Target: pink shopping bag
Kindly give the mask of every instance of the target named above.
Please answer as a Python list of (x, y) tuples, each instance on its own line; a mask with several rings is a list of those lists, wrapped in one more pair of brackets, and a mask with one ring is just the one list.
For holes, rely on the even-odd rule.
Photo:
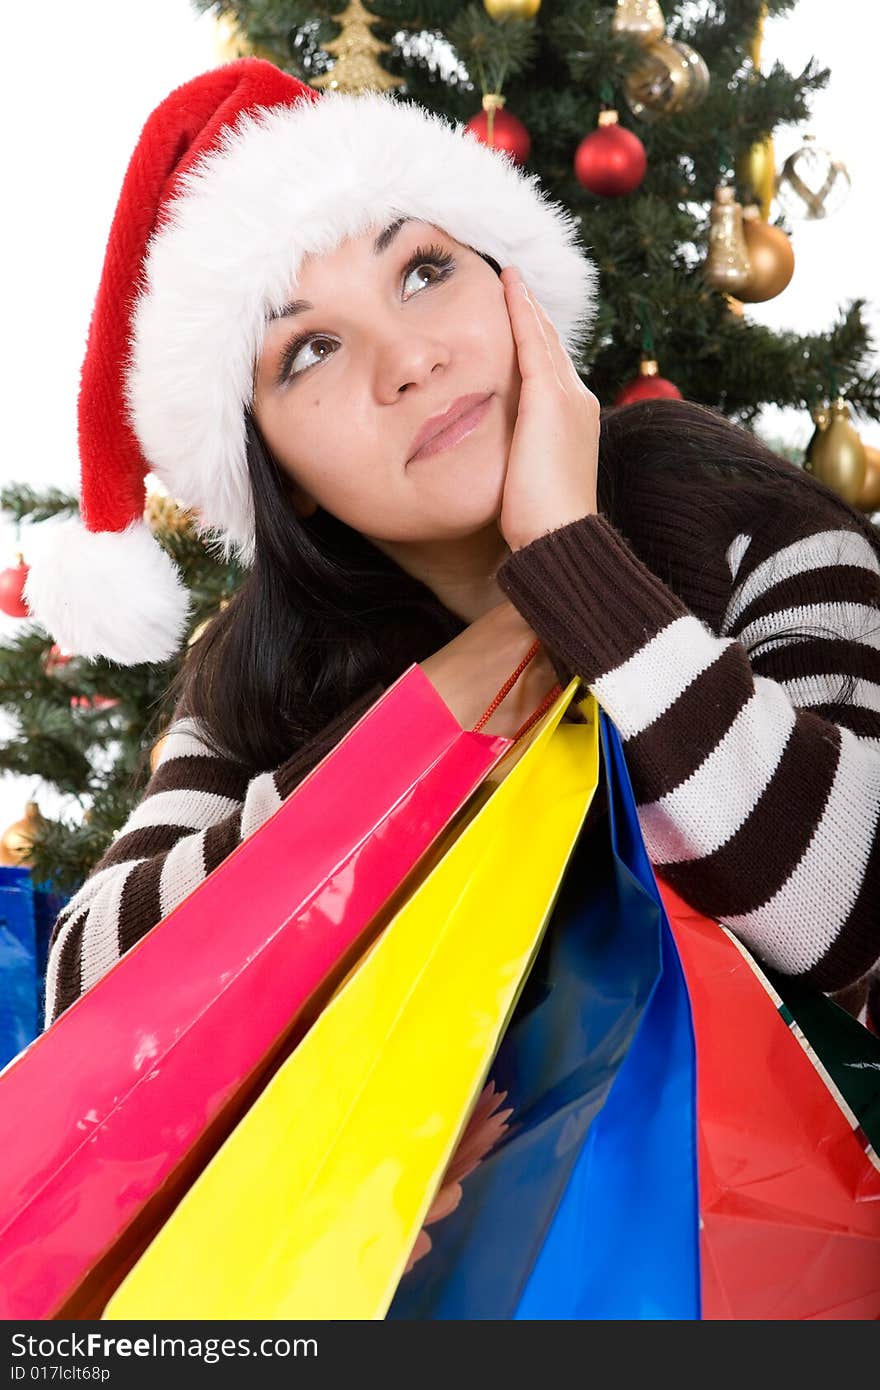
[(0, 1316), (10, 1320), (94, 1315), (264, 1083), (377, 932), (408, 877), (515, 740), (464, 730), (418, 666), (411, 666), (269, 818), (0, 1075)]

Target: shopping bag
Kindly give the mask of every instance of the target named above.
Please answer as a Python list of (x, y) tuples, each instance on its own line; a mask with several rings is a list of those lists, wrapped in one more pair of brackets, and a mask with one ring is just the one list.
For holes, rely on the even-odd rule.
[(600, 724), (608, 821), (573, 854), (544, 943), (492, 1069), (492, 1083), (509, 1116), (503, 1136), (462, 1183), (455, 1210), (429, 1226), (431, 1248), (402, 1279), (389, 1312), (390, 1318), (466, 1318), (699, 1317), (694, 1052), (687, 995), (669, 935), (663, 926), (659, 895), (643, 843), (617, 731), (603, 713)]
[(697, 1038), (703, 1316), (708, 1319), (875, 1319), (880, 1317), (880, 1161), (877, 1146), (877, 1108), (880, 1095), (880, 1041), (835, 1005), (800, 982), (770, 977), (729, 931), (689, 908), (673, 889), (661, 881), (661, 891), (688, 984)]
[(0, 1150), (3, 1154), (0, 1218), (0, 1315), (9, 1318), (83, 1317), (103, 1307), (107, 1294), (234, 1123), (259, 1085), (319, 1010), (323, 998), (381, 925), (381, 911), (440, 834), (513, 744), (512, 740), (464, 730), (417, 665), (395, 682), (272, 815), (0, 1076)]
[[(389, 1314), (398, 1317), (511, 1317), (519, 1319), (756, 1318), (876, 1318), (880, 1313), (880, 1176), (876, 1154), (880, 1042), (834, 1004), (801, 982), (766, 974), (742, 944), (720, 925), (694, 911), (653, 874), (644, 849), (620, 738), (603, 714), (601, 727), (612, 845), (660, 911), (653, 921), (663, 966), (636, 1028), (624, 1036), (625, 1058), (591, 1110), (590, 1066), (598, 1088), (606, 1055), (590, 1042), (582, 1051), (586, 1124), (569, 1126), (574, 1157), (560, 1141), (552, 1157), (525, 1169), (520, 1151), (552, 1122), (559, 1098), (536, 1071), (530, 1103), (517, 1108), (522, 1079), (515, 1068), (535, 1065), (516, 1034), (525, 1021), (514, 1016), (491, 1076), (508, 1114), (504, 1137), (463, 1184), (456, 1210), (430, 1227), (431, 1248), (402, 1280)], [(624, 963), (638, 969), (630, 931), (635, 920), (633, 904), (610, 918), (605, 929), (621, 934), (617, 986), (610, 952), (603, 996), (620, 1010), (619, 1027), (633, 1015)], [(548, 972), (545, 989), (565, 997), (578, 961), (562, 947), (573, 923), (557, 909), (543, 949), (557, 948), (557, 975)], [(568, 1157), (568, 1175), (546, 1224), (531, 1220), (546, 1184)], [(572, 858), (559, 903), (578, 903), (580, 859)], [(585, 1025), (575, 1010), (565, 1043)]]
[(32, 1041), (37, 1032), (37, 1012), (39, 993), (39, 968), (33, 885), (30, 870), (25, 866), (0, 866), (0, 1067), (4, 1066)]
[(493, 1054), (533, 961), (566, 865), (590, 805), (597, 779), (597, 725), (592, 697), (585, 705), (589, 723), (560, 722), (579, 684), (574, 679), (535, 731), (533, 739), (440, 861), (386, 928), (370, 955), (331, 1003), (209, 1165), (110, 1301), (106, 1318), (374, 1318), (384, 1316), (420, 1226), (486, 1077)]

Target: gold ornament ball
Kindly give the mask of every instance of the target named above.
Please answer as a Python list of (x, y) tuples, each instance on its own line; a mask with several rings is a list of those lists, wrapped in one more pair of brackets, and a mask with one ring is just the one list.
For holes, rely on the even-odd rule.
[(866, 445), (864, 447), (866, 464), (865, 481), (856, 503), (857, 508), (861, 511), (871, 513), (880, 510), (880, 449)]
[(709, 71), (702, 57), (692, 48), (681, 41), (662, 39), (645, 47), (638, 62), (625, 79), (624, 89), (627, 101), (633, 114), (644, 119), (673, 115), (692, 108), (704, 99), (709, 89)]
[(167, 734), (161, 736), (153, 746), (150, 755), (150, 764), (151, 772), (155, 772), (162, 755), (162, 751), (167, 740)]
[(760, 211), (755, 204), (743, 210), (743, 231), (749, 258), (750, 268), (746, 284), (737, 291), (738, 297), (746, 303), (764, 302), (777, 296), (788, 286), (794, 273), (795, 261), (790, 239), (784, 231), (761, 220)]
[(25, 814), (21, 820), (7, 827), (0, 838), (0, 864), (7, 866), (32, 867), (31, 853), (35, 836), (44, 820), (37, 802), (31, 801), (26, 803)]
[(746, 190), (751, 189), (758, 202), (761, 218), (766, 222), (769, 217), (771, 203), (775, 192), (776, 176), (776, 167), (775, 154), (772, 136), (768, 136), (766, 139), (755, 144), (737, 161), (736, 172), (737, 183), (744, 186)]
[(830, 407), (826, 406), (818, 406), (810, 413), (815, 426), (814, 431), (806, 446), (804, 466), (807, 472), (812, 472), (811, 454), (818, 438), (827, 428), (831, 418)]
[(499, 21), (510, 18), (522, 19), (526, 20), (534, 17), (540, 8), (541, 0), (483, 0), (485, 10), (494, 20)]
[(851, 186), (850, 176), (846, 166), (828, 151), (817, 146), (813, 136), (807, 134), (804, 146), (790, 155), (784, 162), (776, 180), (775, 195), (784, 214), (789, 218), (821, 219), (831, 215), (841, 207), (846, 200)]
[(865, 484), (867, 467), (865, 448), (851, 421), (849, 406), (844, 399), (840, 398), (832, 404), (828, 425), (823, 430), (820, 425), (810, 444), (809, 451), (810, 470), (815, 478), (838, 493), (849, 504), (855, 506)]

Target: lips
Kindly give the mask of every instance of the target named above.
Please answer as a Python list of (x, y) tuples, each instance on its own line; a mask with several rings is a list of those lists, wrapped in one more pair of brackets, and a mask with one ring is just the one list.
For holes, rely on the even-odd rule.
[(412, 440), (410, 459), (414, 458), (428, 443), (477, 406), (487, 401), (492, 393), (474, 393), (458, 397), (445, 413), (428, 418)]

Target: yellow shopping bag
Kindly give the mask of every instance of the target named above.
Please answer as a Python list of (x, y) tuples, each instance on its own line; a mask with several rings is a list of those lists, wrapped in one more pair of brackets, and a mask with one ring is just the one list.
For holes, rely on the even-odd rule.
[(539, 946), (565, 870), (598, 783), (598, 716), (592, 696), (581, 703), (585, 724), (560, 722), (579, 685), (574, 679), (520, 749), (512, 751), (510, 769), (454, 842), (392, 919), (370, 954), (344, 984), (188, 1193), (106, 1306), (106, 1319), (326, 1318), (374, 1319), (385, 1315), (426, 1214), (473, 1108)]

